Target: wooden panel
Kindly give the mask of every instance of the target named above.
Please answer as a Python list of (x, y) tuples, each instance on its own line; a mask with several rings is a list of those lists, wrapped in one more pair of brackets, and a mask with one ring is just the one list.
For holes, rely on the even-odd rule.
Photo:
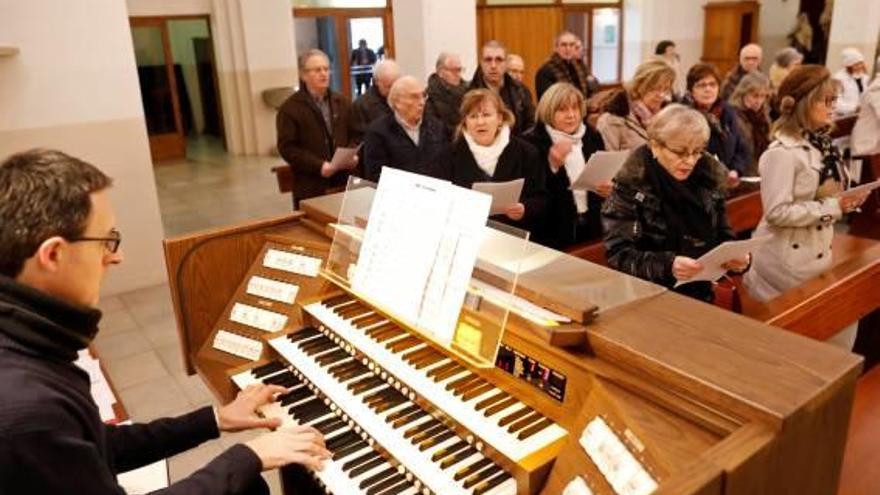
[[(758, 40), (759, 10), (759, 5), (754, 1), (708, 3), (704, 6), (705, 12), (702, 61), (716, 65), (722, 76), (738, 63), (739, 50), (743, 45), (742, 40), (753, 42)], [(742, 33), (744, 15), (751, 15), (751, 31), (747, 33)]]
[(263, 246), (265, 234), (291, 232), (296, 236), (321, 241), (323, 237), (301, 226), (297, 220), (303, 214), (295, 214), (249, 223), (222, 229), (212, 229), (164, 241), (166, 266), (186, 369), (191, 374), (195, 372), (192, 357), (210, 335), (214, 325), (254, 258)]
[(860, 378), (857, 385), (839, 488), (837, 492), (840, 495), (874, 495), (880, 492), (880, 472), (877, 468), (877, 463), (880, 456), (880, 412), (880, 367), (876, 367)]
[[(525, 71), (523, 81), (535, 98), (535, 74), (542, 64), (548, 60), (554, 49), (554, 38), (562, 30), (563, 22), (562, 9), (554, 6), (523, 6), (521, 7), (479, 7), (477, 11), (478, 37), (479, 46), (490, 40), (497, 40), (506, 45), (509, 53), (519, 54), (524, 59)], [(477, 60), (481, 57), (478, 51)]]

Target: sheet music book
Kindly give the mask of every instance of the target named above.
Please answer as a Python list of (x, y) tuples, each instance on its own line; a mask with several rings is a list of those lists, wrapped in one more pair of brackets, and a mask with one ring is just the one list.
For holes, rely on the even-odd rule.
[(626, 150), (624, 151), (598, 151), (593, 153), (578, 178), (571, 184), (570, 189), (575, 190), (585, 190), (596, 191), (597, 185), (611, 181), (622, 167), (630, 152)]
[(379, 304), (394, 311), (397, 316), (431, 333), (441, 342), (451, 343), (482, 238), (491, 203), (491, 196), (454, 186), (449, 182), (386, 167), (380, 179), (351, 284), (353, 289)]
[(472, 185), (473, 190), (485, 193), (491, 195), (493, 199), (490, 211), (490, 215), (502, 214), (508, 206), (520, 202), (520, 198), (524, 183), (524, 179), (521, 178), (510, 181), (504, 182), (477, 182)]
[(742, 258), (755, 250), (770, 239), (770, 235), (738, 241), (728, 241), (723, 243), (706, 253), (697, 260), (703, 265), (703, 269), (693, 277), (685, 281), (680, 281), (676, 283), (676, 287), (682, 284), (700, 281), (716, 281), (728, 271), (721, 266), (731, 260)]

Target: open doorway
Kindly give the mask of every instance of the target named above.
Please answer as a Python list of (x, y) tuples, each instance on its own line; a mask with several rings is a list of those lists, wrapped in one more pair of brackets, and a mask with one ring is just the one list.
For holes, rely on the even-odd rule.
[(150, 143), (151, 155), (154, 162), (186, 158), (188, 151), (209, 149), (225, 151), (225, 138), (211, 31), (208, 16), (186, 16), (182, 17), (134, 17), (130, 20), (142, 100)]

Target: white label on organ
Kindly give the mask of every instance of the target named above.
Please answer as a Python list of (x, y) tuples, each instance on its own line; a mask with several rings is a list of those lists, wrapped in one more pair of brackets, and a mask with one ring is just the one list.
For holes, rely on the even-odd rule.
[(239, 323), (269, 332), (274, 332), (282, 330), (287, 322), (287, 316), (282, 314), (258, 308), (248, 305), (240, 303), (236, 303), (233, 307), (231, 312), (230, 319), (235, 322)]
[(261, 356), (263, 348), (263, 343), (259, 341), (226, 331), (221, 329), (216, 333), (213, 343), (213, 348), (247, 359), (253, 361), (258, 360)]
[(299, 288), (297, 285), (278, 281), (258, 276), (252, 276), (248, 283), (246, 291), (249, 294), (289, 304), (294, 304)]
[(576, 476), (566, 487), (561, 495), (593, 495), (593, 493), (587, 485), (585, 481), (580, 476)]
[(653, 492), (658, 485), (615, 433), (601, 417), (596, 417), (587, 425), (582, 434), (579, 442), (587, 454), (598, 468), (617, 494), (624, 495), (647, 495)]
[(264, 257), (263, 266), (289, 272), (316, 278), (318, 274), (322, 260), (319, 258), (297, 254), (274, 249), (268, 249)]

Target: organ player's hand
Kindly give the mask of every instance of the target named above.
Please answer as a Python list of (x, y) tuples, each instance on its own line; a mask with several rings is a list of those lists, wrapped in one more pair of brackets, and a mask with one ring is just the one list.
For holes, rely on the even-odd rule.
[(697, 260), (683, 256), (676, 256), (674, 259), (672, 269), (674, 277), (679, 281), (686, 281), (694, 277), (703, 267)]
[(325, 460), (329, 458), (331, 453), (326, 449), (323, 436), (320, 432), (309, 426), (298, 425), (289, 428), (285, 428), (264, 434), (245, 443), (261, 460), (263, 470), (269, 470), (295, 463), (314, 470), (321, 470)]
[(280, 418), (261, 418), (257, 413), (259, 408), (272, 402), (275, 395), (286, 392), (286, 388), (275, 385), (253, 384), (239, 392), (235, 400), (217, 410), (218, 428), (225, 432), (233, 432), (257, 428), (275, 428), (281, 425)]

